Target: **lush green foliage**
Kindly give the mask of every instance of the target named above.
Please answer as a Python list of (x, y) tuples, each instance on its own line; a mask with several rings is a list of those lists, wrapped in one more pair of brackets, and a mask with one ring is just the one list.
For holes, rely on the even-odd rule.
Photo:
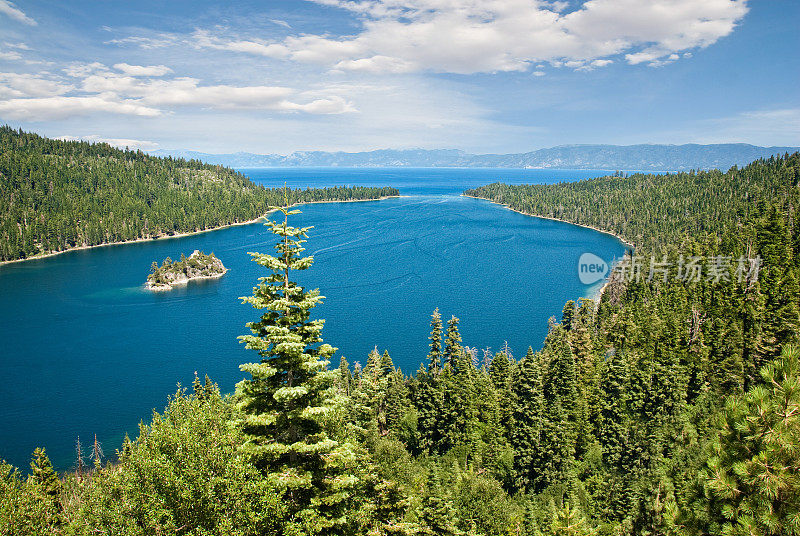
[[(252, 220), (266, 213), (269, 207), (284, 202), (283, 189), (268, 189), (253, 183), (243, 175), (225, 167), (204, 164), (199, 161), (154, 157), (140, 151), (120, 150), (105, 144), (55, 140), (0, 126), (0, 261), (21, 258), (78, 247), (156, 237), (201, 230)], [(399, 194), (395, 188), (335, 187), (322, 189), (290, 190), (287, 198), (290, 204), (316, 201), (373, 199)]]
[(357, 479), (351, 474), (354, 458), (352, 447), (329, 438), (323, 427), (323, 420), (333, 408), (333, 372), (328, 371), (329, 358), (337, 349), (321, 343), (322, 320), (310, 320), (310, 310), (323, 300), (318, 290), (307, 291), (290, 279), (290, 271), (310, 268), (314, 258), (301, 256), (308, 229), (288, 226), (288, 216), (301, 211), (281, 208), (285, 218), (280, 224), (270, 221), (266, 224), (280, 239), (276, 245), (277, 256), (251, 252), (254, 261), (270, 270), (271, 274), (260, 279), (251, 296), (241, 299), (257, 310), (266, 310), (258, 321), (247, 324), (253, 334), (240, 337), (248, 349), (256, 350), (261, 358), (260, 362), (241, 365), (240, 369), (253, 377), (237, 384), (238, 407), (244, 415), (241, 421), (246, 440), (240, 448), (280, 491), (292, 517), (286, 532), (301, 534), (339, 534), (347, 524), (347, 503)]
[(649, 174), (618, 175), (550, 185), (509, 185), (497, 183), (465, 191), (465, 195), (489, 199), (527, 214), (559, 219), (612, 232), (638, 247), (679, 243), (686, 236), (698, 237), (708, 233), (724, 234), (735, 230), (757, 212), (756, 199), (770, 204), (785, 197), (800, 178), (800, 152), (787, 156), (758, 161), (740, 169), (734, 166), (726, 173), (716, 170), (657, 175)]
[(207, 380), (205, 387), (197, 383), (193, 394), (180, 390), (172, 397), (164, 414), (154, 413), (151, 425), (141, 425), (139, 438), (132, 442), (126, 441), (118, 453), (119, 461), (104, 467), (98, 466), (80, 478), (77, 474), (67, 475), (61, 483), (55, 477), (43, 452), (34, 454), (33, 470), (25, 482), (5, 466), (0, 497), (0, 534), (18, 535), (67, 534), (151, 535), (155, 534), (238, 535), (279, 534), (283, 508), (271, 484), (239, 454), (238, 447), (242, 442), (241, 432), (229, 424), (235, 413), (235, 406), (221, 397), (216, 386)]
[(713, 514), (711, 532), (715, 534), (747, 535), (754, 534), (794, 536), (800, 534), (800, 408), (800, 361), (797, 349), (787, 347), (783, 355), (762, 370), (763, 384), (748, 392), (746, 396), (731, 398), (725, 408), (721, 432), (711, 443), (705, 470), (707, 492)]
[[(664, 198), (665, 190), (655, 187), (650, 213), (660, 215), (662, 228), (625, 224), (652, 238), (637, 253), (662, 252), (701, 256), (757, 256), (763, 261), (758, 278), (613, 279), (600, 301), (568, 302), (558, 323), (553, 317), (542, 348), (516, 359), (507, 346), (481, 360), (462, 340), (457, 317), (444, 323), (438, 310), (432, 312), (429, 358), (412, 377), (395, 368), (389, 353), (375, 350), (351, 368), (343, 357), (334, 371), (326, 364), (334, 349), (321, 342), (322, 323), (309, 320), (309, 311), (322, 297), (291, 282), (288, 271), (310, 267), (312, 259), (301, 256), (306, 230), (270, 222), (279, 239), (276, 256), (253, 254), (255, 260), (272, 271), (245, 300), (263, 313), (244, 340), (262, 359), (242, 367), (253, 377), (240, 383), (235, 397), (221, 398), (213, 384), (196, 382), (193, 395), (178, 391), (166, 411), (123, 446), (118, 463), (96, 468), (89, 476), (55, 479), (44, 452), (36, 452), (30, 478), (24, 479), (7, 465), (0, 468), (0, 526), (10, 534), (250, 534), (613, 535), (794, 535), (800, 532), (800, 343), (800, 234), (797, 154), (731, 171), (723, 183), (744, 173), (770, 184), (784, 181), (782, 193), (751, 198), (745, 210), (735, 201), (715, 207), (713, 228), (682, 227), (683, 216), (658, 207), (680, 206), (683, 200)], [(543, 187), (568, 215), (578, 210), (571, 188)], [(625, 204), (605, 212), (610, 221), (627, 221)], [(641, 185), (633, 181), (623, 198), (635, 198)], [(592, 185), (599, 197), (607, 180)]]
[(154, 260), (151, 266), (151, 272), (146, 279), (151, 286), (169, 286), (177, 281), (185, 280), (196, 277), (209, 277), (223, 275), (226, 270), (219, 259), (212, 253), (207, 255), (203, 252), (195, 250), (188, 258), (182, 253), (179, 261), (173, 261), (168, 256), (160, 266)]

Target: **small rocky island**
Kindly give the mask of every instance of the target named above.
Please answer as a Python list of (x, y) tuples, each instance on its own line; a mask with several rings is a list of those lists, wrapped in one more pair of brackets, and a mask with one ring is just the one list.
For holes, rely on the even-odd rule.
[(151, 266), (151, 272), (147, 279), (146, 288), (155, 291), (162, 291), (171, 290), (174, 286), (186, 284), (189, 280), (218, 278), (225, 274), (227, 270), (219, 259), (212, 253), (208, 255), (196, 249), (187, 259), (182, 253), (180, 261), (173, 261), (168, 256), (160, 266), (154, 261)]

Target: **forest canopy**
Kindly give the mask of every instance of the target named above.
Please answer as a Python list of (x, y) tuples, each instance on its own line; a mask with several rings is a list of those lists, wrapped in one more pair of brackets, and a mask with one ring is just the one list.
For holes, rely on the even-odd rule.
[(465, 195), (488, 199), (527, 214), (559, 219), (612, 232), (636, 246), (654, 247), (679, 242), (682, 237), (711, 233), (722, 234), (733, 231), (752, 218), (758, 209), (758, 202), (770, 204), (787, 197), (800, 178), (800, 153), (755, 162), (742, 168), (734, 167), (726, 172), (716, 170), (658, 174), (617, 174), (606, 177), (547, 185), (511, 185), (496, 183), (465, 191)]
[[(461, 338), (459, 318), (431, 312), (428, 354), (411, 376), (394, 366), (389, 349), (369, 352), (363, 367), (340, 357), (338, 369), (328, 365), (337, 350), (322, 338), (323, 321), (311, 320), (310, 311), (324, 300), (319, 291), (306, 289), (292, 281), (295, 271), (311, 268), (314, 258), (301, 256), (310, 229), (289, 226), (292, 209), (267, 224), (276, 236), (274, 254), (250, 253), (266, 274), (242, 300), (259, 312), (242, 337), (252, 361), (239, 366), (245, 376), (233, 395), (222, 396), (213, 381), (196, 378), (190, 392), (179, 388), (163, 413), (156, 413), (134, 441), (126, 440), (112, 462), (94, 455), (94, 468), (56, 475), (44, 450), (36, 449), (27, 478), (8, 465), (0, 465), (0, 534), (30, 534), (357, 535), (616, 536), (629, 535), (800, 536), (800, 223), (798, 219), (800, 157), (793, 155), (759, 162), (718, 176), (729, 188), (728, 202), (696, 214), (695, 225), (686, 224), (680, 190), (623, 179), (619, 199), (639, 199), (642, 206), (608, 205), (602, 216), (643, 237), (640, 253), (661, 249), (701, 256), (746, 254), (763, 260), (758, 278), (613, 280), (599, 302), (586, 299), (566, 302), (559, 318), (552, 317), (543, 347), (516, 355), (508, 348), (480, 354)], [(534, 206), (542, 191), (568, 215), (580, 213), (581, 200), (568, 185), (512, 189), (520, 206)], [(583, 184), (596, 197), (617, 189), (616, 177)], [(753, 183), (736, 177), (760, 177), (773, 193), (761, 192), (744, 202)], [(660, 216), (641, 224), (628, 219), (628, 212)], [(697, 187), (693, 196), (715, 198), (705, 187)]]
[[(255, 219), (285, 201), (283, 189), (270, 189), (254, 183), (240, 173), (225, 167), (169, 157), (155, 157), (141, 151), (121, 150), (107, 144), (52, 139), (4, 126), (0, 128), (0, 261), (26, 258), (39, 254), (61, 251), (76, 247), (159, 237), (178, 233), (198, 231)], [(396, 188), (356, 187), (288, 190), (289, 204), (306, 202), (364, 200), (398, 195)]]

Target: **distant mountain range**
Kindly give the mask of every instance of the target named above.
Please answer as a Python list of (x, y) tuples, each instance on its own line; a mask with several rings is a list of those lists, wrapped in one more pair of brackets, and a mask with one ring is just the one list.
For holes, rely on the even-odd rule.
[(287, 156), (274, 154), (263, 155), (241, 152), (230, 154), (213, 154), (180, 150), (174, 151), (164, 150), (150, 151), (153, 155), (179, 157), (237, 168), (280, 167), (441, 167), (540, 168), (628, 170), (678, 170), (719, 168), (725, 171), (734, 165), (744, 165), (760, 158), (799, 151), (799, 147), (763, 147), (746, 144), (703, 144), (665, 145), (644, 144), (626, 146), (608, 145), (565, 145), (523, 153), (505, 154), (472, 154), (452, 149), (430, 150), (417, 149), (405, 150), (378, 150), (363, 152), (342, 152), (298, 151)]

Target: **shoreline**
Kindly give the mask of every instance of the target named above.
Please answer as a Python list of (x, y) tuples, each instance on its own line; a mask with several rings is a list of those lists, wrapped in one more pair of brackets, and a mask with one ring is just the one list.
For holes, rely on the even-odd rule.
[[(109, 242), (100, 244), (79, 246), (66, 249), (60, 251), (44, 253), (21, 259), (17, 259), (0, 261), (0, 267), (9, 264), (18, 263), (48, 258), (63, 254), (68, 252), (120, 245), (180, 238), (229, 228), (237, 226), (250, 225), (263, 220), (270, 214), (278, 209), (273, 209), (258, 217), (244, 222), (236, 222), (202, 230), (181, 232), (170, 235), (164, 235), (148, 238), (140, 238), (124, 241)], [(288, 208), (309, 204), (336, 203), (362, 202), (377, 201), (393, 198), (408, 197), (399, 195), (397, 196), (384, 196), (379, 198), (371, 199), (334, 200), (314, 201), (309, 201), (292, 204)]]
[(511, 207), (507, 204), (498, 202), (491, 199), (463, 194), (460, 196), (488, 201), (494, 204), (499, 205), (509, 210), (526, 216), (555, 221), (593, 230), (602, 233), (610, 235), (617, 239), (625, 245), (635, 249), (635, 245), (623, 237), (618, 235), (614, 232), (598, 228), (590, 225), (580, 224), (558, 218), (538, 215), (525, 212)]
[[(635, 249), (635, 245), (613, 232), (588, 225), (579, 224), (561, 219), (552, 217), (543, 216), (532, 214), (512, 208), (507, 204), (502, 203), (486, 198), (468, 195), (462, 193), (461, 196), (488, 201), (494, 204), (499, 205), (509, 210), (526, 216), (556, 221), (589, 229), (612, 236), (620, 241), (626, 246)], [(591, 299), (599, 304), (603, 295), (610, 283), (610, 276), (614, 267), (609, 267), (609, 275), (605, 277), (604, 284), (596, 291)]]

